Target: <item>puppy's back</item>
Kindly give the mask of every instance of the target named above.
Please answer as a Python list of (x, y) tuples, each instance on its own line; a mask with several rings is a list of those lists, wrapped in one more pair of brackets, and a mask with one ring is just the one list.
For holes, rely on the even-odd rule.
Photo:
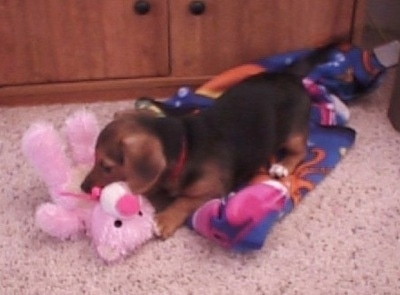
[(251, 77), (241, 82), (224, 93), (216, 102), (213, 111), (221, 128), (230, 134), (238, 136), (237, 140), (248, 137), (253, 138), (263, 138), (268, 137), (269, 143), (276, 147), (289, 133), (298, 129), (306, 128), (309, 113), (310, 103), (309, 97), (302, 84), (300, 79), (296, 76), (288, 73), (263, 73)]
[(289, 135), (297, 130), (306, 129), (308, 120), (310, 101), (299, 79), (295, 75), (281, 73), (277, 74), (263, 73), (249, 78), (239, 83), (227, 91), (219, 98), (211, 109), (203, 114), (205, 124), (209, 126), (210, 132), (214, 138), (219, 138), (219, 142), (223, 144), (227, 153), (231, 154), (236, 183), (249, 180), (260, 167), (269, 165), (270, 156), (274, 154)]

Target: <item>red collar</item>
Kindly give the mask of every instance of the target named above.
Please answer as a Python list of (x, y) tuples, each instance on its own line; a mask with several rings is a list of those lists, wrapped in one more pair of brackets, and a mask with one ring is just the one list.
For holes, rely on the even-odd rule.
[(183, 140), (182, 143), (182, 147), (179, 156), (175, 165), (172, 169), (170, 175), (170, 179), (173, 180), (177, 179), (183, 171), (187, 158), (187, 148), (185, 140)]

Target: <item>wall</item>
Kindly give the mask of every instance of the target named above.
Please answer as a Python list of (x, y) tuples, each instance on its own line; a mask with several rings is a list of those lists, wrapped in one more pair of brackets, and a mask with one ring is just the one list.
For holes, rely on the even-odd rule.
[(389, 39), (400, 39), (400, 0), (367, 0), (367, 7), (366, 30), (375, 30), (374, 25), (378, 26)]

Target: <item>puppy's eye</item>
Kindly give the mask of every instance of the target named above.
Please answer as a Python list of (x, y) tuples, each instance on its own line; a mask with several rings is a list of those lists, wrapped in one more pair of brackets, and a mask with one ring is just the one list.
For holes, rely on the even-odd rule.
[(102, 170), (102, 171), (108, 174), (109, 173), (111, 173), (112, 169), (113, 168), (104, 164), (106, 163), (102, 162), (101, 161), (100, 166)]

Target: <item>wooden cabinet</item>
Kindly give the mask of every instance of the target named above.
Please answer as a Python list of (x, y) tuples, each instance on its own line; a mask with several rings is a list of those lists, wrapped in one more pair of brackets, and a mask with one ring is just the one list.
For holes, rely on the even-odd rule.
[(359, 33), (364, 0), (250, 0), (141, 0), (140, 4), (147, 5), (147, 10), (138, 12), (134, 8), (138, 0), (0, 0), (0, 104), (31, 104), (43, 102), (62, 102), (121, 99), (133, 98), (139, 95), (169, 95), (177, 87), (183, 85), (196, 85), (230, 67), (278, 52), (315, 45), (328, 40), (331, 36), (344, 35), (354, 36)]

